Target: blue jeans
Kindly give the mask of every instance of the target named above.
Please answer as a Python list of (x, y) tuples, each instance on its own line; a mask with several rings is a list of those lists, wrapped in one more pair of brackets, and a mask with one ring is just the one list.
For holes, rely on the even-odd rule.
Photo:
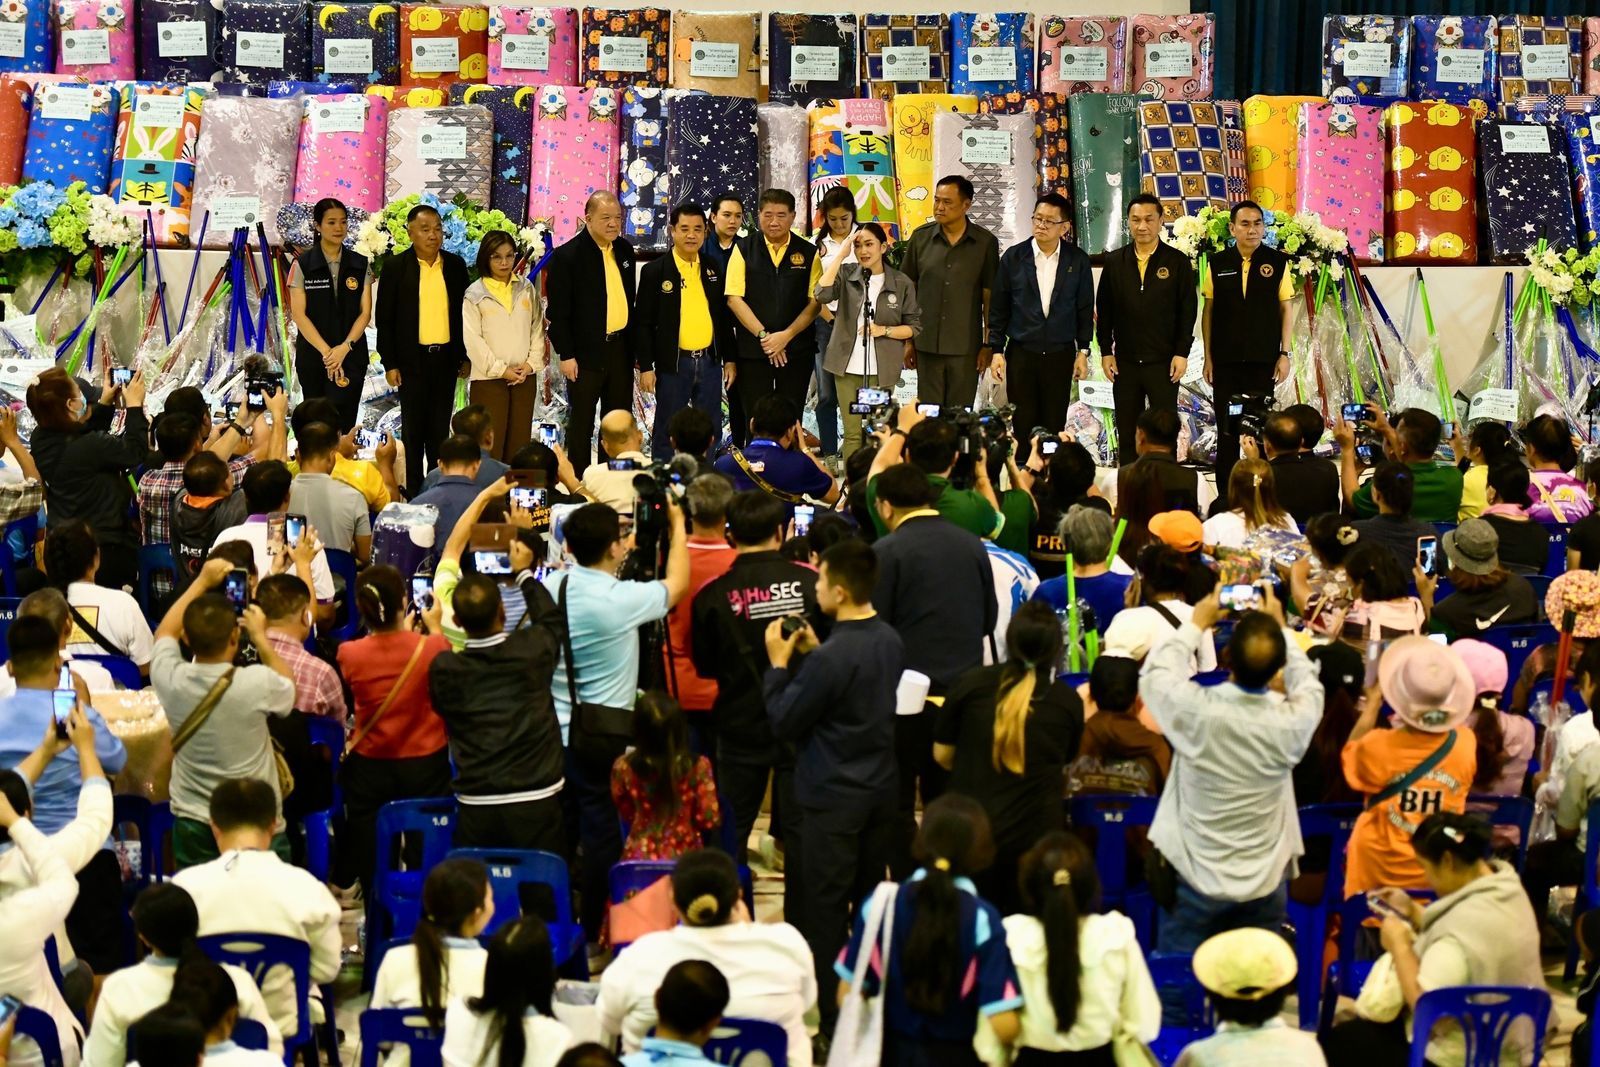
[(690, 406), (700, 409), (710, 416), (713, 426), (713, 442), (720, 441), (722, 430), (722, 367), (713, 356), (707, 355), (697, 359), (679, 358), (676, 372), (658, 372), (656, 388), (656, 412), (652, 432), (652, 453), (654, 459), (669, 460), (674, 453), (667, 435), (670, 421), (678, 411)]
[(840, 450), (838, 403), (834, 379), (832, 375), (822, 369), (826, 351), (834, 324), (818, 317), (814, 325), (817, 349), (816, 367), (814, 373), (817, 390), (816, 412), (819, 444), (823, 455), (837, 455)]
[[(1198, 946), (1213, 935), (1237, 928), (1250, 927), (1279, 931), (1286, 916), (1287, 881), (1282, 881), (1274, 891), (1260, 898), (1243, 902), (1214, 899), (1202, 895), (1180, 877), (1178, 881), (1176, 903), (1172, 911), (1158, 914), (1157, 949), (1164, 953), (1192, 954)], [(1170, 1024), (1182, 1024), (1186, 1015), (1183, 991), (1177, 988), (1160, 989), (1164, 1019)]]

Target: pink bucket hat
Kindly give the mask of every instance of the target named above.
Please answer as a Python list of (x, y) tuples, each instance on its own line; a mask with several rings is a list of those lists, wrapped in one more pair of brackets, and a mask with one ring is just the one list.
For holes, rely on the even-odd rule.
[(1423, 636), (1415, 635), (1395, 639), (1383, 654), (1379, 664), (1379, 684), (1382, 695), (1400, 722), (1417, 730), (1432, 733), (1448, 732), (1464, 722), (1471, 713), (1476, 695), (1473, 679), (1461, 657), (1447, 647), (1438, 644)]
[(1493, 693), (1498, 695), (1504, 693), (1509, 673), (1507, 657), (1504, 652), (1485, 642), (1474, 639), (1460, 639), (1450, 644), (1449, 648), (1459, 656), (1471, 676), (1476, 694)]

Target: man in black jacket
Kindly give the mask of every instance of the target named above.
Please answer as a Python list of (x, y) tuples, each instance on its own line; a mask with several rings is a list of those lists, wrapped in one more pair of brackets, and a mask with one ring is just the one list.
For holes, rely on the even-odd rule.
[(1330, 460), (1315, 456), (1312, 451), (1315, 440), (1306, 440), (1306, 424), (1293, 409), (1274, 413), (1265, 422), (1261, 442), (1245, 436), (1240, 441), (1240, 451), (1246, 458), (1255, 458), (1263, 453), (1273, 470), (1277, 501), (1302, 528), (1316, 515), (1339, 511), (1342, 504), (1339, 467)]
[(835, 624), (825, 643), (807, 625), (785, 637), (780, 618), (770, 621), (763, 639), (770, 667), (762, 680), (768, 717), (776, 738), (797, 747), (795, 791), (798, 798), (800, 875), (793, 894), (802, 904), (797, 914), (784, 911), (813, 950), (822, 1034), (831, 1035), (838, 1015), (833, 961), (847, 940), (852, 906), (863, 900), (881, 879), (894, 822), (896, 689), (906, 665), (903, 643), (890, 624), (876, 615), (871, 599), (879, 564), (870, 546), (850, 537), (825, 551), (816, 580), (818, 606)]
[(676, 412), (690, 405), (705, 412), (713, 423), (713, 441), (720, 440), (722, 425), (722, 392), (724, 381), (731, 385), (735, 369), (733, 352), (718, 345), (729, 310), (723, 291), (723, 272), (710, 257), (700, 255), (708, 231), (703, 208), (686, 202), (671, 210), (672, 254), (656, 258), (641, 269), (631, 337), (635, 361), (639, 369), (641, 390), (656, 393), (657, 401), (652, 434), (652, 457), (666, 461), (675, 453), (667, 430)]
[[(879, 566), (872, 602), (883, 620), (898, 632), (905, 646), (905, 668), (928, 676), (930, 698), (941, 698), (961, 673), (982, 664), (985, 635), (993, 635), (999, 619), (993, 572), (983, 541), (943, 517), (933, 508), (934, 491), (926, 473), (909, 463), (891, 467), (876, 478), (875, 508), (890, 532), (873, 544)], [(934, 762), (932, 752), (932, 712), (925, 708), (921, 713), (895, 717), (896, 752), (899, 775), (894, 835), (889, 860), (895, 880), (902, 880), (915, 869), (910, 850), (917, 828), (915, 812), (919, 778), (924, 806), (942, 793), (947, 773)]]
[(1175, 410), (1151, 407), (1140, 414), (1135, 425), (1134, 444), (1138, 459), (1118, 470), (1118, 499), (1126, 504), (1131, 498), (1122, 494), (1128, 472), (1136, 467), (1155, 467), (1162, 489), (1164, 510), (1182, 510), (1203, 516), (1199, 498), (1202, 483), (1197, 470), (1179, 464), (1176, 454), (1180, 425)]
[(406, 454), (406, 489), (416, 493), (426, 470), (438, 463), (438, 447), (448, 434), (457, 377), (465, 376), (469, 367), (462, 328), (462, 302), (469, 283), (466, 263), (458, 256), (443, 249), (442, 219), (436, 209), (422, 204), (410, 210), (406, 222), (411, 248), (388, 256), (378, 289), (375, 317), (379, 352), (390, 385), (400, 391), (403, 442)]
[(776, 390), (802, 410), (816, 361), (813, 323), (821, 308), (813, 296), (822, 270), (815, 246), (792, 232), (796, 211), (794, 195), (781, 188), (762, 192), (757, 211), (758, 229), (736, 243), (730, 256), (725, 281), (726, 300), (737, 323), (738, 359), (734, 380), (745, 412), (753, 417), (758, 400)]
[(992, 293), (988, 319), (988, 345), (995, 353), (990, 370), (996, 379), (1007, 381), (1007, 397), (1016, 407), (1014, 425), (1018, 428), (1017, 461), (1025, 464), (1032, 447), (1032, 429), (1039, 425), (1057, 433), (1064, 425), (1074, 377), (1086, 377), (1088, 352), (1094, 330), (1094, 288), (1089, 258), (1079, 247), (1063, 238), (1070, 218), (1070, 204), (1057, 193), (1048, 193), (1038, 199), (1032, 214), (1033, 239), (1013, 246), (1001, 256)]
[(444, 651), (430, 664), (429, 685), (432, 702), (446, 725), (456, 773), (454, 788), (459, 806), (454, 842), (461, 847), (539, 849), (564, 855), (565, 841), (560, 794), (564, 785), (564, 755), (560, 728), (551, 696), (552, 675), (561, 647), (563, 617), (550, 595), (533, 574), (534, 554), (519, 538), (510, 542), (511, 560), (527, 610), (525, 622), (509, 634), (504, 630), (505, 614), (500, 588), (487, 576), (469, 573), (455, 588), (452, 605), (457, 621), (469, 637), (461, 651)]
[(597, 403), (603, 412), (632, 409), (634, 370), (626, 339), (635, 292), (634, 248), (621, 236), (622, 207), (614, 194), (596, 191), (585, 204), (585, 229), (554, 251), (546, 268), (547, 333), (560, 359), (560, 371), (568, 381), (569, 410), (566, 443), (567, 453), (579, 471), (590, 464)]
[(1131, 243), (1106, 254), (1098, 290), (1096, 331), (1104, 373), (1112, 381), (1120, 462), (1129, 464), (1135, 457), (1135, 423), (1147, 406), (1176, 411), (1178, 384), (1187, 370), (1187, 358), (1192, 346), (1197, 305), (1192, 267), (1186, 255), (1162, 241), (1162, 203), (1152, 194), (1142, 193), (1130, 200), (1127, 211)]
[(1276, 383), (1286, 380), (1290, 372), (1292, 282), (1287, 255), (1265, 245), (1264, 214), (1258, 205), (1246, 199), (1231, 207), (1229, 228), (1236, 245), (1213, 255), (1201, 285), (1205, 303), (1202, 319), (1206, 381), (1212, 385), (1218, 414), (1218, 435), (1215, 467), (1218, 490), (1223, 493), (1239, 454), (1239, 441), (1224, 407), (1238, 396), (1262, 397), (1271, 408)]
[(768, 667), (764, 635), (772, 620), (791, 615), (805, 615), (819, 632), (825, 632), (816, 599), (816, 572), (779, 554), (788, 524), (784, 503), (758, 489), (736, 494), (726, 510), (727, 528), (738, 553), (727, 573), (704, 584), (692, 601), (692, 655), (696, 670), (717, 682), (718, 694), (713, 709), (717, 730), (717, 779), (741, 849), (755, 823), (771, 776), (778, 809), (783, 813), (781, 832), (786, 857), (785, 914), (791, 914), (791, 889), (797, 882), (798, 849), (791, 846), (798, 817), (793, 794), (794, 756), (773, 735), (762, 690), (762, 679)]

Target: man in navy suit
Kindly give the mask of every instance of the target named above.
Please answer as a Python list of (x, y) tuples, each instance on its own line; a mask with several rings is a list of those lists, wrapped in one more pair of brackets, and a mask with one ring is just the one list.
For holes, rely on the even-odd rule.
[(1094, 327), (1094, 292), (1089, 256), (1065, 238), (1071, 207), (1061, 195), (1049, 192), (1038, 199), (1032, 215), (1033, 238), (1007, 249), (1000, 259), (990, 303), (987, 344), (996, 354), (990, 368), (995, 378), (1007, 382), (1007, 396), (1016, 409), (1013, 424), (1018, 434), (1018, 463), (1026, 462), (1031, 449), (1031, 431), (1039, 425), (1055, 433), (1063, 428), (1073, 380), (1087, 375), (1087, 360)]

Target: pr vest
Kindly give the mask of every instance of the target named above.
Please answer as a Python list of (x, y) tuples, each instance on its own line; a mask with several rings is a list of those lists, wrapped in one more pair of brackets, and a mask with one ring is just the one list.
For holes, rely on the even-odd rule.
[[(342, 343), (361, 312), (363, 283), (367, 269), (367, 259), (348, 249), (343, 249), (339, 262), (339, 277), (333, 278), (319, 243), (301, 254), (298, 260), (301, 269), (306, 315), (321, 337), (330, 345)], [(363, 366), (367, 359), (366, 339), (362, 336), (352, 343), (347, 362), (359, 358)], [(321, 357), (303, 336), (296, 343), (297, 355), (319, 361)]]
[[(801, 313), (812, 296), (810, 288), (811, 271), (816, 249), (809, 243), (792, 236), (775, 266), (762, 234), (756, 230), (739, 243), (746, 269), (745, 302), (769, 332), (784, 329)], [(758, 338), (741, 329), (738, 338), (740, 359), (765, 359)], [(804, 351), (813, 351), (813, 326), (809, 325), (794, 339), (793, 348)]]
[(1236, 248), (1229, 248), (1211, 257), (1210, 263), (1213, 297), (1211, 316), (1211, 348), (1214, 361), (1222, 363), (1274, 363), (1278, 357), (1282, 333), (1278, 292), (1288, 266), (1288, 258), (1281, 253), (1262, 245), (1257, 248), (1251, 260), (1248, 287), (1241, 296), (1242, 259)]

